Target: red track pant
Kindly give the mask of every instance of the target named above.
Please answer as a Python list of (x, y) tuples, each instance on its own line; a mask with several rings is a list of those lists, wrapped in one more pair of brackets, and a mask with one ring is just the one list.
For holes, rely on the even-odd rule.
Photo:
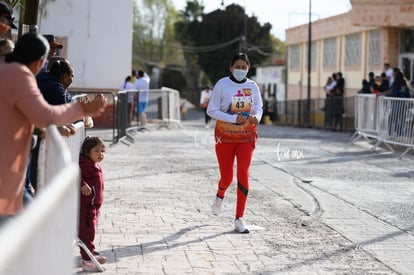
[(237, 143), (222, 143), (218, 142), (216, 145), (216, 154), (218, 161), (220, 172), (220, 179), (218, 185), (217, 197), (223, 198), (228, 187), (229, 187), (233, 180), (234, 160), (237, 159), (237, 197), (236, 218), (243, 217), (248, 193), (249, 187), (249, 181), (248, 181), (250, 165), (255, 147), (255, 142)]
[[(94, 242), (97, 225), (97, 221), (99, 213), (99, 209), (89, 204), (88, 205), (81, 203), (79, 217), (79, 239), (84, 242), (87, 247), (94, 256), (95, 252), (95, 247)], [(80, 253), (83, 260), (89, 260), (89, 257), (85, 251), (80, 247)]]

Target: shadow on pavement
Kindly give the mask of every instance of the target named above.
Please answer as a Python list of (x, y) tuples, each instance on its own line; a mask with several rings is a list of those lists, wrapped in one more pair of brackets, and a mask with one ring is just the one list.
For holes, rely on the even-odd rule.
[[(127, 257), (142, 255), (143, 256), (153, 253), (165, 250), (170, 250), (176, 248), (193, 244), (216, 238), (223, 235), (230, 234), (240, 234), (232, 230), (226, 231), (210, 235), (204, 236), (199, 236), (192, 240), (185, 241), (179, 242), (175, 242), (188, 232), (204, 227), (214, 226), (213, 225), (209, 225), (204, 225), (190, 226), (179, 230), (175, 233), (160, 240), (151, 242), (135, 244), (136, 245), (114, 247), (113, 249), (100, 251), (101, 254), (107, 256), (107, 263), (112, 263), (116, 261), (120, 258)], [(113, 252), (116, 255), (113, 258)]]

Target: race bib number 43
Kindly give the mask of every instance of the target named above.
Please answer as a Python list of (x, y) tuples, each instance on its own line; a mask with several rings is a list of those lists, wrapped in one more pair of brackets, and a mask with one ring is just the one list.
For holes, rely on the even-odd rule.
[(252, 105), (251, 96), (234, 96), (233, 98), (232, 96), (231, 112), (236, 113), (246, 112), (250, 112), (252, 107)]

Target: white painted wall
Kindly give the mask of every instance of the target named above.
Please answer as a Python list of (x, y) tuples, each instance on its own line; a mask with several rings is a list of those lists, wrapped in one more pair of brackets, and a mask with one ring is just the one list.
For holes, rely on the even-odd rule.
[(75, 69), (75, 77), (71, 88), (106, 89), (118, 89), (125, 77), (131, 73), (132, 53), (133, 0), (123, 0), (119, 1), (107, 0), (60, 0), (48, 3), (46, 17), (39, 19), (39, 32), (43, 34), (50, 33), (57, 37), (67, 38), (64, 52)]

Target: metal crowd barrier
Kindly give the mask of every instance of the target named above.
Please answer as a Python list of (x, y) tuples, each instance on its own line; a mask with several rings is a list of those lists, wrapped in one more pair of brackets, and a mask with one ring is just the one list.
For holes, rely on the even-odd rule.
[(103, 94), (108, 100), (108, 104), (104, 112), (98, 117), (93, 118), (94, 128), (86, 128), (86, 135), (90, 135), (99, 136), (104, 139), (104, 141), (112, 143), (117, 143), (118, 129), (118, 123), (117, 119), (118, 107), (118, 98), (117, 93), (113, 92), (91, 91), (86, 92), (84, 91), (77, 91), (71, 90), (70, 93), (74, 98), (78, 97), (82, 97), (86, 95), (91, 98), (99, 94)]
[(351, 138), (351, 142), (355, 142), (361, 138), (365, 138), (367, 141), (370, 138), (378, 139), (378, 129), (379, 123), (377, 113), (378, 108), (377, 97), (375, 94), (360, 94), (355, 97), (355, 117), (354, 115), (355, 132)]
[(390, 151), (394, 152), (394, 148), (390, 145), (400, 146), (405, 148), (404, 152), (400, 154), (400, 158), (404, 156), (409, 150), (413, 149), (414, 145), (414, 99), (410, 98), (398, 98), (381, 96), (379, 97), (373, 94), (360, 94), (355, 97), (355, 132), (351, 138), (351, 144), (362, 137), (368, 140), (371, 138), (377, 141), (369, 150), (374, 151), (378, 146), (382, 144), (387, 147)]
[(338, 97), (338, 98), (299, 100), (280, 101), (275, 103), (276, 113), (273, 123), (276, 125), (281, 125), (303, 127), (307, 127), (339, 131), (354, 131), (354, 97)]
[[(143, 110), (138, 110), (139, 103), (139, 98), (145, 96), (144, 93), (146, 93), (148, 97), (148, 102), (145, 111), (146, 119), (148, 125), (155, 125), (159, 128), (163, 127), (167, 128), (174, 127), (181, 127), (180, 108), (180, 98), (178, 90), (162, 87), (161, 89), (139, 90), (126, 90), (118, 92), (118, 104), (117, 108), (118, 112), (118, 134), (117, 141), (126, 138), (131, 142), (133, 142), (133, 138), (129, 135), (130, 132), (148, 130), (146, 125), (140, 125), (140, 112)], [(130, 116), (131, 100), (133, 100), (132, 109), (132, 117)]]
[[(37, 175), (38, 177), (37, 184), (38, 182), (38, 191), (41, 191), (50, 181), (55, 175), (58, 170), (60, 164), (52, 161), (56, 154), (60, 154), (59, 153), (60, 148), (54, 148), (53, 144), (47, 144), (53, 140), (47, 138), (41, 140), (39, 150)], [(76, 130), (76, 134), (69, 137), (62, 137), (65, 143), (69, 150), (70, 154), (70, 160), (78, 164), (79, 154), (82, 143), (85, 137), (85, 130), (84, 123), (81, 121), (74, 123)]]
[(410, 150), (414, 148), (414, 99), (406, 98), (380, 97), (378, 100), (378, 110), (377, 114), (379, 123), (378, 124), (378, 140), (373, 149), (383, 143), (393, 151), (389, 144), (405, 147), (407, 149), (399, 156), (402, 157)]
[(73, 241), (77, 233), (77, 214), (79, 203), (79, 165), (72, 160), (68, 145), (55, 126), (48, 126), (46, 140), (47, 148), (46, 152), (47, 166), (45, 172), (48, 184), (22, 212), (5, 224), (0, 233), (0, 275), (34, 274), (53, 275), (57, 274), (68, 275), (73, 274), (74, 267), (73, 252)]

